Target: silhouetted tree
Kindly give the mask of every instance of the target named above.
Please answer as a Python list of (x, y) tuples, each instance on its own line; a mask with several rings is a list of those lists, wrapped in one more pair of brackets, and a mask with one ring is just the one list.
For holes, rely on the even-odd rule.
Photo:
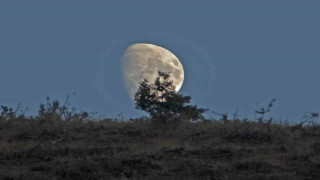
[(172, 81), (169, 81), (170, 75), (159, 71), (158, 74), (159, 75), (156, 79), (154, 84), (149, 84), (146, 79), (140, 83), (140, 87), (135, 95), (136, 108), (145, 111), (150, 114), (153, 119), (157, 119), (165, 123), (170, 120), (174, 120), (177, 121), (178, 119), (186, 121), (202, 119), (204, 118), (202, 114), (207, 111), (207, 109), (199, 108), (195, 105), (185, 105), (190, 103), (191, 97), (182, 95), (175, 92), (175, 88), (172, 83)]

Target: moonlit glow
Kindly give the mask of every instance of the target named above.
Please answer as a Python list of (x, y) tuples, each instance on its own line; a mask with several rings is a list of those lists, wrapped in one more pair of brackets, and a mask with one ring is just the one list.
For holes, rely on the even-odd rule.
[(184, 73), (183, 66), (175, 55), (168, 50), (162, 47), (156, 45), (143, 43), (138, 43), (132, 45), (128, 47), (121, 58), (122, 64), (122, 78), (128, 93), (131, 99), (134, 99), (134, 95), (137, 91), (142, 80), (147, 79), (150, 83), (154, 83), (159, 71), (170, 74), (170, 79), (175, 87), (175, 91), (178, 92), (183, 84), (184, 78)]

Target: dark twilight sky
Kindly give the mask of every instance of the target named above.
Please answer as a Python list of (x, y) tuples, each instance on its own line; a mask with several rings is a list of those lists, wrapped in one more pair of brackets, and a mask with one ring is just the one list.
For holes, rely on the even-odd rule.
[[(232, 114), (237, 111), (240, 117), (253, 118), (255, 110), (265, 106), (275, 97), (277, 101), (270, 114), (273, 118), (298, 122), (304, 113), (312, 111), (320, 112), (320, 3), (316, 0), (260, 1), (256, 0), (248, 1), (213, 1), (209, 2), (169, 1), (129, 1), (80, 1), (0, 1), (0, 104), (15, 107), (20, 101), (24, 107), (29, 107), (27, 114), (36, 114), (40, 103), (45, 101), (46, 96), (63, 101), (68, 93), (78, 93), (71, 100), (72, 105), (78, 108), (110, 117), (115, 117), (121, 113), (126, 119), (146, 115), (134, 109), (134, 104), (128, 97), (121, 82), (120, 71), (120, 58), (125, 49), (131, 44), (141, 42), (156, 44), (169, 49), (180, 59), (185, 71), (185, 81), (179, 93), (191, 96), (193, 104), (221, 113)], [(211, 112), (206, 117), (216, 117)]]

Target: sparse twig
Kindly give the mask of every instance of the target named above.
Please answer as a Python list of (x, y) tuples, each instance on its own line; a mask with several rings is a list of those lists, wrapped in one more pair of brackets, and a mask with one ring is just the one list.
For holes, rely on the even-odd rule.
[(264, 117), (265, 114), (270, 112), (272, 107), (273, 107), (273, 105), (276, 100), (274, 97), (265, 109), (264, 107), (262, 108), (259, 109), (261, 110), (256, 110), (255, 112), (256, 114), (260, 114), (261, 116), (259, 119), (258, 117), (259, 121), (262, 121)]
[(318, 117), (319, 119), (319, 113), (315, 112), (308, 112), (304, 114), (301, 119), (299, 125), (303, 126), (303, 125), (307, 123), (308, 125), (313, 124), (311, 125), (315, 125), (315, 122), (314, 122)]
[(218, 113), (214, 111), (211, 111), (211, 113), (213, 113), (215, 115), (221, 116), (222, 121), (223, 120), (227, 120), (228, 118), (228, 114), (226, 113)]

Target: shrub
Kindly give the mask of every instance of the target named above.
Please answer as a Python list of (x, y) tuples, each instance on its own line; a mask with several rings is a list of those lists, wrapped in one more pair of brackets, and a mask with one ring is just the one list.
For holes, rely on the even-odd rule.
[(75, 108), (71, 108), (69, 107), (70, 103), (69, 104), (70, 96), (68, 95), (63, 105), (58, 101), (57, 100), (51, 101), (49, 97), (46, 98), (47, 102), (44, 104), (40, 104), (38, 118), (43, 119), (52, 119), (50, 118), (56, 119), (69, 121), (74, 120), (87, 120), (89, 116), (90, 115), (86, 112), (80, 112)]
[(156, 119), (164, 123), (171, 121), (176, 121), (180, 120), (186, 121), (204, 119), (202, 114), (207, 111), (207, 109), (199, 108), (195, 105), (186, 105), (190, 103), (191, 97), (182, 95), (175, 92), (175, 88), (172, 83), (172, 81), (169, 81), (170, 75), (159, 71), (158, 74), (159, 75), (156, 79), (154, 84), (149, 84), (146, 79), (140, 83), (140, 87), (135, 95), (135, 100), (136, 108), (145, 111), (151, 115), (152, 119)]

